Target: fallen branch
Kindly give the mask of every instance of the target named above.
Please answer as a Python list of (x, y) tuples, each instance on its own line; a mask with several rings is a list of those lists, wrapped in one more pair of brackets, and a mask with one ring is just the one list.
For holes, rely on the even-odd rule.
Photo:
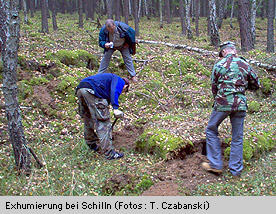
[(153, 100), (158, 103), (158, 104), (164, 112), (166, 109), (162, 106), (165, 106), (159, 101), (155, 98), (152, 97), (152, 96), (145, 94), (141, 92), (137, 92), (139, 91), (135, 92), (138, 93)]
[[(176, 45), (171, 43), (163, 42), (152, 41), (144, 40), (138, 40), (139, 43), (157, 44), (165, 45), (174, 48), (181, 49), (185, 49), (187, 50), (196, 52), (201, 53), (207, 55), (211, 55), (215, 57), (218, 55), (218, 52), (209, 51), (202, 49), (194, 47), (191, 47), (187, 45)], [(258, 61), (245, 59), (248, 63), (253, 64), (261, 68), (267, 69), (271, 71), (276, 71), (276, 65), (271, 65), (259, 62)]]

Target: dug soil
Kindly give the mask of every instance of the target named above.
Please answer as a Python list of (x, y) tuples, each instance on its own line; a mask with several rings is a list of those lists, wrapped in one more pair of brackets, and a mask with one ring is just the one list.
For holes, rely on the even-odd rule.
[[(159, 169), (156, 178), (157, 182), (148, 189), (141, 194), (141, 196), (169, 196), (192, 195), (192, 190), (196, 190), (198, 185), (203, 184), (213, 183), (221, 179), (221, 176), (217, 174), (208, 173), (202, 170), (200, 166), (200, 162), (207, 161), (205, 146), (205, 141), (204, 139), (200, 141), (194, 142), (194, 146), (193, 150), (188, 149), (186, 152), (185, 149), (181, 150), (173, 159), (156, 163), (155, 168)], [(116, 148), (127, 150), (135, 150), (135, 142), (138, 136), (142, 133), (142, 128), (138, 129), (133, 126), (125, 126), (122, 130), (113, 132), (114, 144)], [(227, 167), (227, 160), (223, 162)]]

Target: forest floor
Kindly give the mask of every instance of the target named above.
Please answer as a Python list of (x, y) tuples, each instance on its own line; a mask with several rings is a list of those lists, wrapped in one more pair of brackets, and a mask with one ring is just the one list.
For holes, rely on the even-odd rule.
[[(59, 19), (59, 30), (46, 35), (40, 33), (40, 16), (33, 17), (29, 25), (22, 25), (19, 55), (22, 62), (37, 62), (44, 67), (53, 61), (48, 55), (53, 54), (57, 66), (48, 70), (22, 69), (25, 65), (21, 62), (18, 72), (19, 93), (23, 124), (27, 140), (44, 164), (43, 169), (37, 169), (34, 163), (32, 175), (28, 178), (16, 175), (12, 147), (9, 142), (7, 123), (4, 108), (4, 99), (0, 99), (0, 163), (2, 167), (0, 171), (0, 195), (131, 195), (154, 196), (203, 195), (276, 195), (275, 176), (275, 150), (263, 152), (260, 147), (252, 159), (244, 161), (244, 171), (240, 179), (233, 179), (228, 170), (227, 158), (224, 159), (224, 172), (220, 175), (205, 172), (200, 167), (200, 163), (207, 160), (205, 154), (205, 130), (212, 108), (213, 99), (210, 88), (210, 72), (218, 57), (211, 54), (200, 54), (190, 51), (170, 48), (163, 45), (139, 44), (136, 54), (133, 58), (139, 81), (132, 84), (128, 94), (120, 96), (120, 108), (125, 114), (124, 119), (117, 122), (114, 128), (113, 135), (115, 148), (124, 152), (125, 156), (120, 160), (107, 161), (98, 154), (89, 151), (83, 139), (83, 128), (81, 119), (77, 113), (77, 102), (74, 91), (80, 79), (97, 73), (97, 68), (88, 69), (85, 65), (66, 65), (60, 62), (55, 54), (60, 50), (85, 50), (97, 57), (97, 65), (102, 57), (102, 49), (98, 47), (98, 29), (91, 23), (86, 23), (83, 30), (77, 28), (77, 16), (61, 15)], [(165, 25), (163, 29), (159, 29), (159, 20), (140, 20), (141, 31), (138, 39), (170, 42), (213, 51), (218, 51), (210, 45), (206, 31), (207, 27), (204, 17), (200, 21), (200, 37), (189, 40), (181, 34), (180, 23), (177, 19), (170, 25)], [(244, 139), (255, 145), (258, 139), (253, 133), (275, 140), (275, 123), (276, 119), (275, 108), (275, 85), (271, 85), (272, 91), (270, 96), (248, 93), (249, 101), (256, 100), (260, 105), (258, 112), (247, 114)], [(183, 147), (168, 158), (162, 158), (153, 152), (141, 152), (137, 150), (137, 141), (148, 128), (155, 130), (168, 131), (173, 135), (193, 144), (193, 148)], [(245, 58), (250, 58), (270, 64), (275, 62), (275, 54), (266, 54), (265, 49), (265, 21), (257, 20), (257, 39), (256, 50), (244, 54)], [(240, 42), (238, 24), (234, 19), (234, 29), (229, 29), (229, 20), (225, 20), (220, 33), (221, 41), (234, 40), (240, 51)], [(126, 71), (119, 53), (115, 52), (109, 67), (110, 72), (125, 76)], [(231, 122), (227, 120), (220, 126), (220, 135), (224, 152), (231, 138)], [(262, 78), (268, 78), (275, 84), (275, 73), (254, 66)]]

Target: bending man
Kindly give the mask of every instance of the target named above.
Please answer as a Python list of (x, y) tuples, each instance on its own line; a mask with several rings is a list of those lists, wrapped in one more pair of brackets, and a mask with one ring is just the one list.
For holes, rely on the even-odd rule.
[(79, 113), (82, 118), (84, 122), (84, 137), (86, 142), (90, 149), (94, 151), (98, 151), (104, 154), (107, 159), (117, 159), (123, 157), (123, 153), (116, 152), (112, 143), (112, 131), (109, 108), (109, 104), (111, 104), (113, 108), (115, 118), (119, 118), (123, 117), (123, 112), (118, 109), (119, 105), (118, 103), (118, 99), (122, 92), (127, 92), (129, 87), (129, 80), (126, 78), (122, 78), (114, 74), (108, 73), (98, 74), (86, 78), (82, 80), (79, 84), (76, 89), (76, 93), (78, 97), (79, 103)]

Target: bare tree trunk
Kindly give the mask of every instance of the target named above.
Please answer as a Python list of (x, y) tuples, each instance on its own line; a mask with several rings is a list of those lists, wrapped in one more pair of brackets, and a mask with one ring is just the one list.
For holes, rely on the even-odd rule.
[(240, 35), (241, 39), (241, 50), (246, 52), (249, 51), (254, 48), (254, 45), (252, 36), (250, 28), (249, 9), (249, 4), (250, 4), (249, 0), (238, 0), (239, 14)]
[(134, 16), (135, 28), (135, 32), (136, 36), (139, 36), (139, 27), (138, 12), (138, 0), (135, 0), (133, 1), (134, 5)]
[(45, 0), (41, 0), (41, 7), (42, 19), (41, 17), (42, 25), (42, 32), (45, 33), (49, 33), (48, 25), (47, 12), (47, 1)]
[(35, 0), (30, 0), (30, 9), (31, 17), (34, 17), (35, 4)]
[(233, 28), (232, 21), (234, 8), (235, 4), (235, 0), (232, 0), (231, 9), (230, 23), (231, 28)]
[(216, 9), (215, 0), (209, 0), (209, 4), (210, 18), (210, 32), (211, 44), (216, 47), (218, 47), (220, 42), (220, 39), (218, 30), (216, 22)]
[(140, 20), (142, 7), (142, 0), (139, 0), (138, 9), (138, 20)]
[(21, 118), (19, 105), (17, 96), (18, 92), (17, 85), (16, 86), (17, 78), (17, 60), (19, 44), (20, 29), (18, 8), (19, 6), (19, 0), (0, 0), (0, 34), (1, 38), (0, 42), (2, 47), (3, 75), (3, 87), (2, 87), (4, 96), (5, 104), (6, 115), (7, 119), (10, 138), (13, 148), (17, 169), (26, 174), (29, 175), (31, 170), (30, 165), (31, 161), (30, 159), (30, 155), (25, 137)]
[(182, 33), (184, 35), (186, 35), (186, 26), (185, 22), (186, 24), (185, 19), (185, 11), (184, 7), (183, 0), (180, 0), (180, 13), (181, 19)]
[(162, 0), (159, 0), (159, 7), (160, 21), (160, 28), (163, 28), (163, 19), (162, 6)]
[(255, 43), (256, 38), (255, 33), (255, 22), (257, 9), (256, 0), (252, 0), (251, 13), (251, 23), (250, 21), (251, 25), (251, 32), (253, 40), (254, 45)]
[(268, 19), (267, 30), (267, 52), (272, 53), (274, 52), (274, 29), (275, 7), (275, 2), (274, 0), (270, 0), (269, 2), (268, 0), (268, 14), (267, 21)]
[(23, 4), (24, 18), (24, 23), (27, 24), (28, 23), (28, 19), (27, 8), (26, 0), (23, 0)]
[(122, 0), (117, 0), (117, 2), (116, 0), (114, 4), (115, 14), (115, 19), (116, 21), (120, 21), (120, 11), (121, 13), (120, 9), (120, 5), (121, 7), (120, 2)]
[(53, 30), (56, 30), (54, 31), (58, 30), (58, 28), (56, 18), (56, 4), (57, 6), (56, 0), (52, 0), (52, 18), (53, 26)]
[(112, 10), (113, 12), (112, 8), (113, 10), (113, 0), (107, 0), (106, 8), (107, 10), (107, 18), (109, 19), (113, 19), (113, 15)]
[(170, 7), (170, 0), (165, 0), (165, 7), (166, 15), (167, 23), (170, 24), (171, 24), (171, 20)]
[(225, 7), (226, 3), (225, 0), (220, 0), (219, 3), (219, 19), (217, 23), (218, 28), (220, 29), (223, 22), (224, 17), (225, 13)]
[(149, 8), (148, 4), (148, 0), (144, 0), (145, 14), (146, 12), (147, 19), (150, 19), (149, 10), (148, 6)]
[(190, 10), (191, 0), (185, 0), (186, 16), (186, 20), (187, 34), (187, 38), (190, 39), (192, 38), (192, 33), (190, 21)]
[(82, 0), (78, 0), (78, 7), (79, 21), (79, 28), (83, 28), (83, 4)]
[(199, 37), (199, 5), (198, 0), (195, 0), (195, 9), (196, 23), (196, 36)]
[(124, 0), (124, 6), (125, 10), (124, 8), (125, 14), (125, 23), (128, 24), (129, 18), (129, 0)]

